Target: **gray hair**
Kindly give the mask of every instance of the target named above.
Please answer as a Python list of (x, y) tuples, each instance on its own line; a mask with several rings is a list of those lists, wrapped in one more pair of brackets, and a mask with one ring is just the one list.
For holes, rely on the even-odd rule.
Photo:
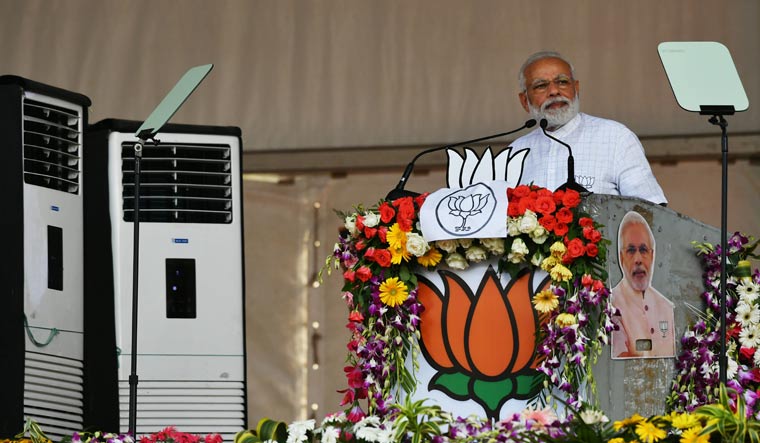
[(518, 76), (519, 87), (521, 92), (526, 92), (527, 88), (525, 76), (525, 70), (532, 64), (540, 60), (550, 58), (555, 58), (567, 63), (570, 68), (572, 78), (575, 79), (575, 73), (573, 65), (559, 53), (554, 51), (541, 51), (533, 54), (524, 62), (520, 69)]
[(618, 251), (620, 251), (623, 244), (623, 231), (630, 225), (641, 225), (645, 227), (649, 236), (652, 249), (655, 249), (655, 239), (652, 231), (648, 224), (642, 215), (634, 211), (629, 211), (623, 217), (619, 226), (618, 235)]

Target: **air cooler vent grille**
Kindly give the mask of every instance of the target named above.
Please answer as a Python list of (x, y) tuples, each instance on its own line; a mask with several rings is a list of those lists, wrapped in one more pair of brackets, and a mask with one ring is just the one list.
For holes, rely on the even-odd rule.
[[(140, 181), (140, 222), (195, 223), (232, 223), (232, 165), (230, 144), (195, 144), (161, 143), (157, 146), (150, 145), (143, 148), (142, 153)], [(125, 141), (122, 145), (122, 163), (123, 203), (124, 220), (128, 222), (134, 221), (134, 143)]]
[(73, 194), (79, 194), (80, 160), (81, 134), (79, 128), (80, 116), (77, 111), (25, 98), (23, 104), (24, 165), (23, 167), (25, 183), (44, 187)]

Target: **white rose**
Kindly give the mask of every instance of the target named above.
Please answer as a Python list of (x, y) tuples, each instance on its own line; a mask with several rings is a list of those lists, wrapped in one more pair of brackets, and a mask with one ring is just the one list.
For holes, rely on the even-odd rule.
[(487, 259), (488, 253), (483, 247), (479, 246), (472, 246), (465, 251), (465, 256), (467, 260), (475, 263), (483, 261)]
[(356, 214), (351, 215), (345, 218), (345, 226), (351, 235), (352, 236), (356, 236), (359, 232), (357, 228), (356, 227)]
[(463, 270), (470, 266), (465, 257), (458, 253), (452, 253), (447, 256), (445, 260), (448, 266), (454, 269)]
[(488, 251), (495, 255), (503, 255), (505, 251), (505, 240), (502, 238), (487, 238), (485, 239), (481, 239), (480, 242)]
[(531, 264), (537, 267), (539, 267), (544, 258), (540, 251), (536, 251), (533, 255), (531, 259)]
[(458, 242), (459, 245), (466, 249), (470, 247), (472, 245), (473, 241), (472, 239), (468, 238), (462, 238), (464, 239), (459, 239)]
[(549, 235), (548, 231), (539, 224), (530, 234), (530, 236), (536, 244), (543, 244), (548, 239)]
[(520, 218), (519, 227), (519, 232), (529, 234), (538, 226), (538, 222), (536, 214), (530, 210), (526, 210), (524, 215)]
[(510, 217), (508, 220), (507, 227), (508, 235), (512, 237), (515, 237), (520, 235), (519, 224), (519, 220), (518, 218)]
[(440, 249), (448, 253), (452, 253), (455, 252), (458, 246), (458, 242), (455, 240), (440, 240), (436, 242), (436, 246)]
[(364, 225), (371, 228), (376, 226), (379, 224), (380, 220), (380, 215), (376, 213), (372, 212), (367, 212), (364, 217)]
[(429, 245), (422, 236), (416, 233), (407, 233), (407, 237), (406, 248), (408, 252), (417, 257), (421, 257), (430, 249)]
[(511, 252), (508, 254), (508, 260), (513, 263), (521, 263), (524, 259), (525, 256), (529, 251), (522, 239), (518, 238), (513, 241), (511, 248)]

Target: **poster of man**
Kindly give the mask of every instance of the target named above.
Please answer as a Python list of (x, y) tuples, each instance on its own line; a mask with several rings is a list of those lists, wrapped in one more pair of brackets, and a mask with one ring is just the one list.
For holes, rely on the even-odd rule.
[(613, 306), (619, 310), (620, 315), (612, 318), (619, 328), (611, 334), (612, 359), (675, 357), (674, 304), (651, 285), (655, 260), (655, 238), (645, 219), (638, 212), (630, 211), (622, 219), (618, 232), (618, 248), (619, 262), (623, 277), (610, 293)]

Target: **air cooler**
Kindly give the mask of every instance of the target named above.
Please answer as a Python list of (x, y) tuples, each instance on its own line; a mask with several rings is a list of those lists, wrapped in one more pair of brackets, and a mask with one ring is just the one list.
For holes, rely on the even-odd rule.
[(0, 173), (3, 206), (0, 224), (3, 233), (2, 264), (0, 268), (0, 390), (0, 438), (12, 437), (23, 428), (25, 419), (32, 419), (40, 424), (48, 436), (56, 440), (83, 427), (83, 190), (81, 181), (83, 132), (90, 100), (85, 96), (15, 76), (0, 76), (0, 134), (2, 158)]
[[(141, 163), (140, 238), (137, 372), (139, 377), (136, 424), (137, 435), (145, 435), (172, 424), (182, 431), (203, 434), (217, 432), (230, 441), (236, 432), (246, 427), (246, 405), (242, 196), (241, 179), (241, 137), (240, 128), (169, 124), (158, 133), (159, 144), (145, 146)], [(92, 146), (85, 175), (86, 186), (94, 191), (86, 201), (88, 236), (86, 247), (88, 288), (85, 293), (89, 309), (99, 313), (99, 324), (114, 331), (96, 337), (92, 347), (105, 351), (86, 361), (93, 376), (88, 382), (88, 422), (107, 425), (118, 415), (120, 430), (128, 429), (129, 374), (132, 354), (131, 339), (134, 196), (134, 135), (140, 123), (110, 119), (91, 126), (86, 139)], [(110, 402), (118, 397), (118, 405)]]

